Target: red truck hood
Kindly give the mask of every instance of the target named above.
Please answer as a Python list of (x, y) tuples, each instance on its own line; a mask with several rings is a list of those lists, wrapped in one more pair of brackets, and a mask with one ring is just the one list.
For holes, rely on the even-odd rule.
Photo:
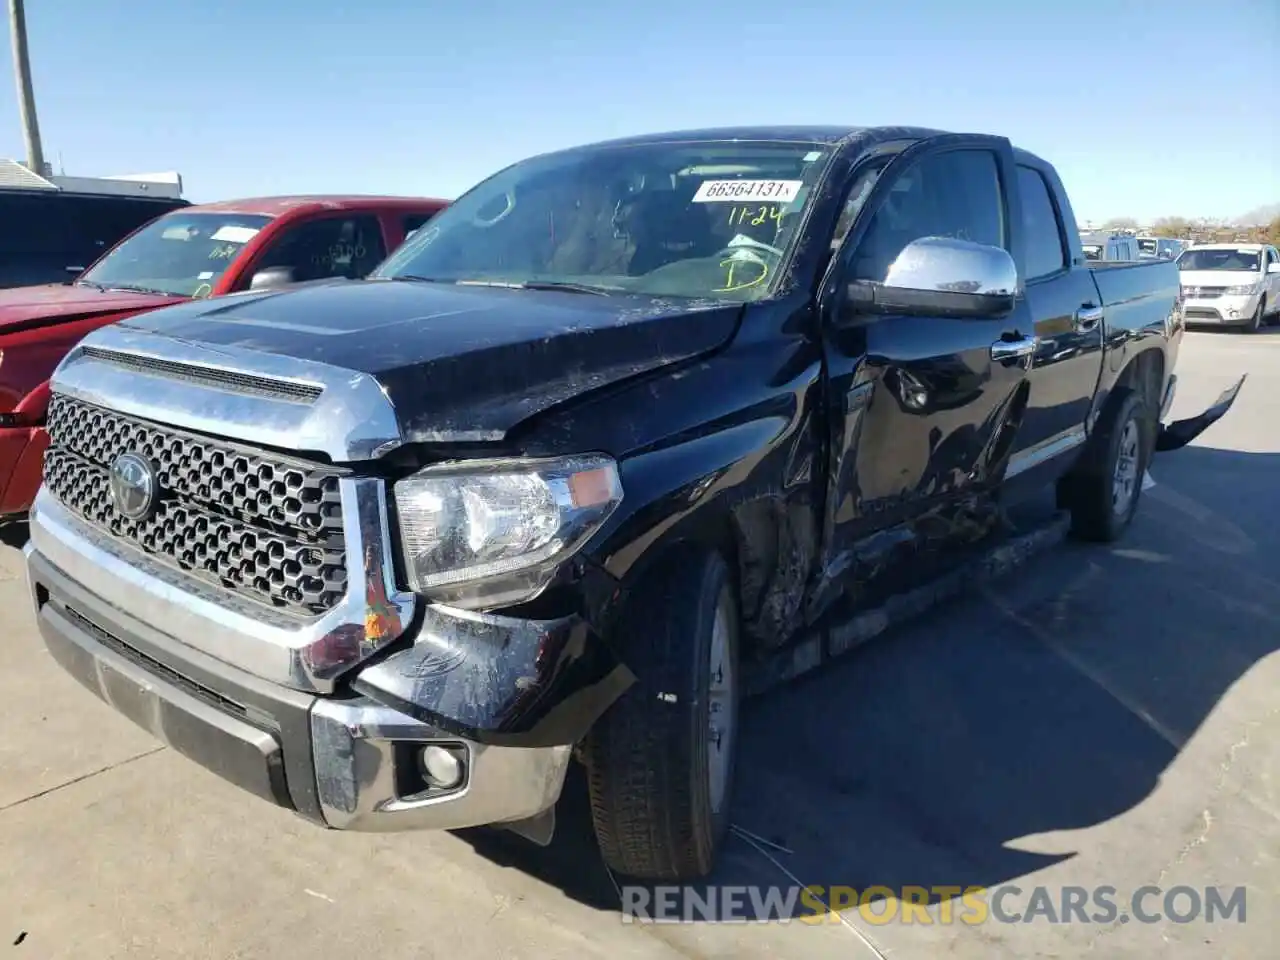
[(117, 313), (135, 313), (185, 301), (190, 298), (175, 296), (167, 296), (124, 291), (104, 292), (88, 286), (52, 285), (0, 289), (0, 332), (10, 332), (29, 327), (49, 324), (92, 316)]

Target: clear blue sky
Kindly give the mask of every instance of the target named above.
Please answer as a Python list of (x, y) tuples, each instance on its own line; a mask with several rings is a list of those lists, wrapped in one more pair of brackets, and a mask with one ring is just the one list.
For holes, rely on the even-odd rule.
[[(178, 169), (195, 201), (261, 194), (319, 191), (387, 192), (453, 196), (509, 162), (536, 152), (630, 133), (752, 122), (908, 123), (1006, 135), (1058, 165), (1081, 217), (1234, 216), (1280, 199), (1280, 0), (1076, 0), (1064, 3), (1006, 0), (750, 0), (544, 1), (314, 0), (128, 0), (27, 0), (29, 37), (46, 158), (76, 176)], [(24, 155), (7, 41), (0, 49), (0, 157)]]

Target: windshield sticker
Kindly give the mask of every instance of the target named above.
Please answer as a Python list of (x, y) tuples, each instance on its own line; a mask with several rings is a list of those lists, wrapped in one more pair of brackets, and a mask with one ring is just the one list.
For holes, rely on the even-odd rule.
[(221, 227), (209, 238), (216, 242), (222, 242), (246, 244), (261, 231), (257, 228), (233, 225), (227, 225)]
[(184, 241), (189, 240), (192, 234), (192, 229), (185, 225), (166, 227), (162, 233), (162, 239), (171, 240), (180, 240)]
[(812, 151), (804, 156), (802, 162), (807, 163), (813, 162), (819, 159), (822, 155), (822, 151)]
[(197, 279), (201, 281), (211, 279), (215, 274), (211, 271), (205, 271), (198, 274)]
[(757, 180), (739, 179), (737, 180), (712, 180), (704, 181), (693, 198), (693, 202), (734, 202), (767, 201), (781, 203), (787, 203), (795, 199), (803, 185), (803, 180)]

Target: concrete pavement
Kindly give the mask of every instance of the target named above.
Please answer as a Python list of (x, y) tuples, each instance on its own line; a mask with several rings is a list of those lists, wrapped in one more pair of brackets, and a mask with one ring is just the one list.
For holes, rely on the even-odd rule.
[(767, 695), (746, 709), (735, 836), (718, 883), (922, 886), (1116, 887), (1120, 898), (1142, 885), (1249, 886), (1246, 923), (939, 923), (877, 923), (852, 908), (838, 922), (820, 924), (639, 926), (623, 924), (613, 883), (594, 858), (577, 783), (570, 784), (558, 842), (547, 852), (485, 833), (369, 837), (326, 833), (237, 792), (157, 744), (65, 677), (45, 655), (30, 620), (17, 549), (0, 546), (0, 845), (0, 955), (28, 958), (323, 958), (353, 955), (501, 958), (783, 958), (1066, 957), (1150, 958), (1167, 946), (1182, 960), (1233, 960), (1274, 955), (1280, 925), (1280, 528), (1273, 522), (1280, 479), (1280, 331), (1260, 335), (1190, 334), (1183, 343), (1176, 414), (1196, 413), (1242, 370), (1251, 374), (1235, 410), (1189, 449), (1157, 457), (1138, 521), (1125, 541), (1112, 549), (1064, 545), (1020, 572), (853, 653), (835, 668)]

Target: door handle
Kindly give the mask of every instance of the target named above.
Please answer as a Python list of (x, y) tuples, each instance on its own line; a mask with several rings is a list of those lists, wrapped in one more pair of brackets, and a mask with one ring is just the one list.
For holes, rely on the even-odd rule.
[(990, 354), (993, 361), (1005, 362), (1032, 356), (1039, 345), (1036, 337), (1025, 337), (1020, 339), (1008, 340), (998, 340), (991, 345)]
[(1078, 331), (1085, 332), (1092, 330), (1101, 322), (1104, 316), (1104, 310), (1091, 304), (1085, 304), (1076, 313), (1075, 324)]

